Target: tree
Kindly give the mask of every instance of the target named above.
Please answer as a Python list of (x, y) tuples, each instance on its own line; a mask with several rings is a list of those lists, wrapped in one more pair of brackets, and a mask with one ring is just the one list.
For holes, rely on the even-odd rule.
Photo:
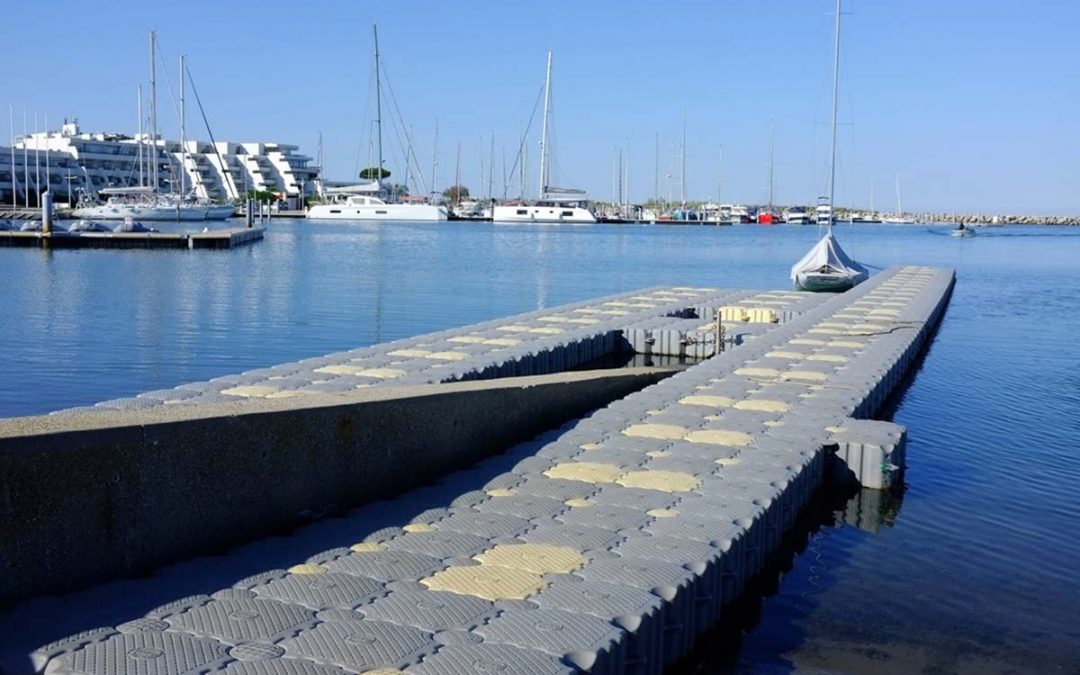
[(270, 190), (253, 190), (247, 191), (246, 198), (261, 202), (270, 203), (279, 201), (278, 194), (277, 192)]
[[(369, 167), (360, 171), (359, 176), (361, 179), (368, 180), (375, 180), (380, 173), (380, 169), (377, 167)], [(387, 169), (382, 167), (380, 179), (387, 179), (392, 173)]]
[(394, 184), (391, 189), (392, 193), (395, 198), (400, 198), (409, 195), (409, 189), (407, 185), (399, 184)]
[(465, 186), (451, 186), (443, 191), (443, 197), (454, 202), (469, 198), (470, 194), (469, 189)]

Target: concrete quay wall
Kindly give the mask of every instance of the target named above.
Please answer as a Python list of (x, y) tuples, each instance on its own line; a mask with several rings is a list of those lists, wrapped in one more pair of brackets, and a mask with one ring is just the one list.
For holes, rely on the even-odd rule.
[(265, 400), (253, 405), (221, 404), (0, 420), (0, 605), (19, 598), (61, 592), (114, 578), (140, 574), (166, 563), (223, 548), (299, 525), (317, 516), (388, 497), (433, 480), (647, 386), (675, 371), (660, 369), (631, 369), (623, 371), (594, 371), (492, 381), (357, 391), (349, 396), (297, 401)]

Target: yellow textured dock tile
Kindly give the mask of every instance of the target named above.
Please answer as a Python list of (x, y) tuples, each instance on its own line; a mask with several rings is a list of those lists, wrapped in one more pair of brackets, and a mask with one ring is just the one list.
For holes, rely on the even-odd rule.
[(735, 399), (726, 396), (708, 395), (691, 395), (682, 398), (677, 402), (680, 404), (718, 408), (716, 407), (730, 407), (735, 403)]
[(891, 309), (883, 308), (873, 310), (869, 313), (872, 317), (878, 315), (886, 316), (887, 317), (896, 316), (901, 312), (896, 309)]
[(848, 328), (849, 324), (845, 323), (835, 322), (824, 322), (817, 324), (817, 327), (832, 328)]
[(365, 671), (365, 675), (408, 675), (403, 671), (391, 668), (377, 668), (379, 669)]
[(740, 464), (741, 460), (737, 458), (733, 457), (729, 457), (725, 458), (719, 458), (713, 461), (716, 464), (722, 466), (734, 466)]
[(806, 354), (800, 352), (786, 351), (773, 351), (765, 354), (765, 357), (770, 358), (789, 359), (800, 360), (806, 358)]
[(529, 330), (529, 326), (526, 326), (513, 324), (511, 325), (507, 325), (496, 327), (496, 330), (500, 331), (511, 332), (526, 332)]
[(670, 518), (679, 516), (679, 511), (673, 508), (658, 508), (656, 509), (652, 509), (646, 512), (646, 515), (656, 518)]
[(700, 481), (690, 473), (664, 470), (645, 470), (629, 472), (617, 480), (617, 484), (627, 487), (647, 489), (672, 493), (692, 491), (700, 485)]
[(783, 421), (775, 420), (768, 420), (761, 423), (767, 427), (779, 427), (784, 426), (785, 423)]
[(572, 310), (572, 311), (576, 313), (589, 314), (598, 314), (601, 310), (594, 308), (581, 308)]
[(606, 315), (621, 316), (629, 315), (630, 312), (623, 310), (602, 310), (598, 313)]
[(350, 550), (357, 553), (377, 552), (386, 550), (385, 546), (381, 544), (372, 542), (362, 542), (350, 546)]
[(314, 372), (319, 373), (339, 375), (353, 375), (363, 370), (363, 366), (356, 366), (341, 364), (335, 364), (321, 367), (314, 370)]
[(825, 431), (832, 433), (839, 433), (844, 432), (845, 428), (841, 426), (828, 426), (830, 427), (825, 427)]
[(888, 307), (903, 308), (909, 304), (905, 302), (891, 301), (887, 301), (880, 304), (884, 307)]
[(580, 552), (570, 547), (543, 544), (527, 543), (517, 544), (499, 545), (474, 557), (480, 564), (525, 570), (539, 574), (556, 573), (569, 573), (584, 566), (587, 560)]
[(402, 377), (406, 375), (406, 371), (389, 368), (374, 368), (357, 371), (354, 375), (382, 379), (394, 379)]
[(538, 328), (532, 328), (528, 330), (529, 333), (540, 334), (560, 334), (566, 331), (560, 328), (550, 327), (540, 327)]
[(238, 386), (223, 390), (220, 393), (233, 396), (251, 398), (259, 398), (268, 396), (279, 391), (278, 387), (263, 385), (246, 385), (244, 386)]
[(304, 563), (292, 566), (287, 571), (292, 574), (299, 575), (313, 575), (322, 574), (328, 572), (327, 568), (321, 565)]
[(843, 333), (841, 330), (832, 328), (814, 328), (807, 330), (807, 334), (814, 334), (835, 335)]
[(830, 347), (859, 349), (865, 346), (865, 344), (861, 342), (850, 340), (835, 340), (826, 344)]
[(746, 321), (746, 313), (745, 308), (737, 306), (721, 306), (718, 311), (722, 322), (741, 322)]
[(549, 478), (558, 478), (590, 483), (612, 483), (624, 473), (620, 467), (608, 464), (588, 462), (564, 462), (551, 467), (542, 473)]
[(402, 527), (402, 530), (409, 533), (424, 533), (436, 531), (436, 528), (431, 525), (424, 523), (410, 523)]
[(813, 354), (806, 359), (809, 361), (839, 363), (845, 363), (849, 360), (846, 356), (831, 354)]
[(546, 584), (539, 574), (515, 568), (478, 565), (451, 567), (424, 579), (420, 583), (432, 590), (438, 590), (479, 597), (490, 601), (507, 600), (524, 600), (543, 589)]
[(789, 344), (795, 345), (814, 346), (819, 346), (827, 344), (827, 342), (823, 340), (814, 338), (796, 338), (789, 341)]
[(485, 494), (490, 497), (496, 498), (505, 497), (509, 497), (514, 495), (517, 493), (514, 490), (505, 488), (492, 488), (494, 489), (487, 490)]
[(564, 505), (574, 508), (590, 508), (595, 506), (595, 502), (582, 498), (571, 498), (564, 501)]
[(425, 356), (425, 358), (433, 360), (456, 361), (460, 361), (468, 359), (470, 355), (464, 352), (448, 351), (443, 351), (441, 352), (434, 352)]
[(313, 395), (315, 392), (304, 390), (280, 390), (266, 396), (269, 399), (275, 399), (294, 398), (304, 396)]
[(447, 342), (469, 344), (481, 344), (485, 342), (485, 338), (477, 336), (455, 336), (447, 339)]
[(860, 323), (852, 326), (852, 329), (856, 330), (873, 331), (879, 331), (884, 329), (887, 327), (884, 325), (872, 323)]
[(829, 379), (827, 374), (815, 371), (797, 371), (789, 371), (781, 375), (783, 379), (797, 380), (811, 382), (820, 382)]
[(632, 425), (623, 430), (622, 434), (627, 436), (659, 439), (668, 440), (677, 440), (682, 438), (687, 430), (683, 427), (677, 425), (665, 424), (652, 424), (646, 423)]
[(420, 357), (427, 356), (432, 353), (428, 350), (418, 349), (402, 349), (389, 352), (387, 354), (391, 356), (408, 357)]
[(683, 438), (688, 441), (693, 443), (712, 444), (740, 447), (749, 445), (753, 439), (751, 435), (743, 432), (717, 429), (708, 429), (706, 430), (696, 430), (689, 433)]
[(590, 443), (584, 443), (579, 445), (578, 447), (583, 450), (589, 451), (590, 450), (595, 450), (603, 447), (598, 443), (588, 442)]
[(634, 306), (630, 303), (619, 301), (612, 301), (603, 303), (602, 302), (603, 306), (620, 307)]
[(734, 407), (740, 410), (745, 410), (765, 412), (775, 412), (773, 413), (788, 412), (790, 409), (790, 405), (781, 401), (762, 399), (748, 399), (736, 403)]
[(660, 458), (669, 456), (672, 454), (670, 451), (660, 450), (653, 450), (645, 453), (647, 457), (654, 458)]
[(590, 325), (594, 325), (599, 323), (599, 321), (594, 319), (586, 318), (573, 318), (566, 321), (573, 324)]
[(522, 343), (523, 340), (511, 338), (493, 338), (483, 340), (483, 344), (501, 346), (514, 346)]
[(780, 376), (780, 371), (776, 369), (757, 367), (745, 367), (743, 368), (739, 368), (734, 371), (734, 374), (746, 377), (765, 378), (774, 378)]
[(538, 321), (554, 323), (566, 323), (569, 319), (565, 317), (561, 316), (553, 315), (555, 316), (546, 316), (537, 318)]

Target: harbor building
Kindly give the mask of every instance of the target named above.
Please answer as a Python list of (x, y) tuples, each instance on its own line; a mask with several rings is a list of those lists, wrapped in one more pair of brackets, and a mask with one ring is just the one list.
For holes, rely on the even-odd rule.
[(9, 146), (0, 146), (0, 206), (38, 206), (38, 194), (50, 189), (56, 202), (74, 203), (78, 196), (78, 188), (82, 186), (83, 176), (79, 163), (68, 153), (43, 150), (39, 152), (27, 151)]
[[(272, 142), (248, 143), (186, 141), (182, 150), (180, 142), (158, 138), (155, 144), (149, 134), (128, 135), (120, 133), (81, 131), (77, 120), (63, 122), (60, 130), (29, 133), (14, 140), (15, 181), (11, 177), (12, 148), (5, 148), (0, 161), (0, 202), (11, 204), (14, 198), (23, 206), (29, 190), (29, 204), (37, 205), (37, 194), (51, 186), (56, 201), (76, 204), (81, 193), (95, 194), (103, 189), (156, 185), (159, 190), (170, 191), (179, 186), (181, 167), (185, 173), (184, 185), (197, 196), (223, 202), (237, 200), (251, 190), (277, 192), (282, 199), (296, 203), (303, 197), (315, 196), (320, 169), (311, 165), (312, 158), (299, 153), (299, 146)], [(156, 152), (157, 176), (152, 176), (152, 153)], [(24, 161), (29, 163), (28, 181), (24, 179)], [(46, 163), (50, 171), (46, 179)]]

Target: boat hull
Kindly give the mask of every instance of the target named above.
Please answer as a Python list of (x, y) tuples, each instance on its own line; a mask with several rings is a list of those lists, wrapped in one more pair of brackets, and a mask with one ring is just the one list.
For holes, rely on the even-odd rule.
[(338, 204), (319, 204), (309, 208), (305, 217), (312, 220), (347, 221), (448, 221), (448, 213), (446, 207), (422, 204), (368, 204), (360, 205)]
[(493, 222), (512, 223), (554, 223), (577, 224), (589, 224), (597, 222), (595, 216), (589, 210), (579, 207), (537, 206), (495, 206), (493, 212)]
[(77, 208), (72, 214), (76, 219), (95, 220), (126, 220), (166, 222), (190, 222), (210, 220), (224, 220), (235, 214), (235, 207), (226, 205), (220, 206), (161, 206), (127, 206), (101, 205)]
[(858, 282), (855, 278), (848, 275), (827, 273), (801, 272), (796, 277), (796, 286), (801, 290), (812, 292), (842, 292), (850, 289)]

